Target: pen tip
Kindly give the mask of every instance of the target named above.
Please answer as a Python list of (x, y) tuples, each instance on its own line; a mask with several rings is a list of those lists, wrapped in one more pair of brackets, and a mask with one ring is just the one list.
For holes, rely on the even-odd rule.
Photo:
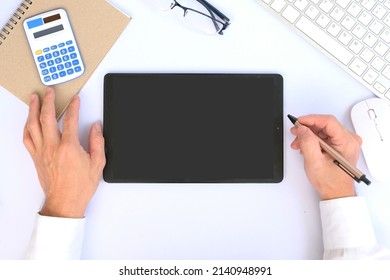
[(291, 122), (294, 124), (296, 123), (298, 119), (295, 117), (289, 114), (287, 115)]

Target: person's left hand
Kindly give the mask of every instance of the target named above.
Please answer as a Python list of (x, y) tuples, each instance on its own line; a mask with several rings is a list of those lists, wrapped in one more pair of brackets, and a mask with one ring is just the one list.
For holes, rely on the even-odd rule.
[(104, 141), (101, 124), (95, 123), (91, 128), (89, 140), (89, 152), (85, 151), (79, 142), (78, 133), (78, 124), (80, 101), (78, 96), (74, 97), (68, 107), (63, 122), (63, 132), (59, 130), (55, 112), (55, 91), (48, 87), (41, 108), (38, 94), (31, 95), (29, 114), (24, 130), (24, 143), (34, 162), (40, 183), (46, 197), (43, 207), (40, 212), (41, 215), (50, 216), (76, 218), (82, 218), (89, 202), (96, 190), (100, 181), (105, 163)]

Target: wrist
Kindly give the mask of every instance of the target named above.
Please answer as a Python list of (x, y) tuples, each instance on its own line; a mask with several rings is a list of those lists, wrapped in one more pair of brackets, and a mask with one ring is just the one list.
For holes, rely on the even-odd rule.
[(56, 217), (69, 218), (83, 218), (85, 213), (86, 206), (83, 205), (79, 203), (73, 202), (68, 202), (62, 199), (58, 199), (50, 198), (51, 199), (46, 199), (46, 200), (40, 212), (41, 215), (46, 216)]

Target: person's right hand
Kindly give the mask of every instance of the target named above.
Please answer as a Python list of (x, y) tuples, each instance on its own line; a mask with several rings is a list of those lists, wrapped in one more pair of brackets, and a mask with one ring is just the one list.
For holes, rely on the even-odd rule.
[(362, 141), (359, 136), (343, 127), (334, 116), (326, 115), (306, 115), (297, 119), (303, 125), (300, 127), (293, 127), (290, 132), (296, 136), (295, 140), (291, 143), (291, 147), (296, 150), (300, 150), (304, 158), (304, 166), (307, 177), (311, 183), (318, 192), (322, 200), (332, 199), (351, 196), (355, 196), (354, 180), (339, 167), (334, 163), (332, 158), (325, 152), (321, 148), (318, 140), (315, 134), (336, 150), (352, 164), (356, 166)]

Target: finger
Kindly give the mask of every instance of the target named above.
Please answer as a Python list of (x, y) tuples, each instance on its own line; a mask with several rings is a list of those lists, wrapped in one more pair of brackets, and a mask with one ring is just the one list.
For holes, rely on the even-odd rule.
[(41, 147), (43, 143), (43, 139), (41, 126), (40, 119), (40, 102), (39, 97), (35, 92), (31, 97), (30, 99), (29, 112), (28, 118), (26, 124), (27, 129), (30, 135), (35, 147), (37, 149)]
[(78, 96), (74, 96), (72, 100), (67, 109), (63, 122), (63, 130), (62, 135), (63, 139), (69, 141), (74, 142), (78, 142), (78, 124), (79, 116), (80, 100)]
[(326, 135), (331, 138), (338, 137), (344, 134), (345, 133), (345, 129), (341, 124), (334, 116), (330, 115), (306, 115), (308, 116), (303, 116), (298, 118), (298, 121), (303, 125), (310, 127), (312, 131), (316, 134), (320, 132), (320, 131)]
[(35, 153), (36, 149), (30, 134), (27, 128), (27, 126), (24, 127), (23, 138), (23, 142), (26, 148), (32, 157)]
[(56, 118), (55, 105), (55, 91), (51, 88), (47, 88), (42, 107), (40, 116), (40, 120), (41, 124), (43, 137), (45, 144), (58, 144), (60, 141), (60, 134)]
[(323, 158), (323, 153), (322, 155), (320, 144), (317, 137), (315, 135), (309, 128), (302, 126), (297, 129), (298, 133), (297, 140), (299, 144), (299, 146), (304, 157), (305, 163), (310, 164), (316, 164), (316, 162), (321, 161)]
[(106, 161), (105, 158), (104, 137), (103, 138), (102, 128), (100, 123), (95, 123), (91, 128), (89, 140), (90, 154), (92, 162), (99, 170), (103, 170)]
[(294, 139), (294, 140), (290, 145), (292, 149), (296, 150), (300, 149), (299, 143), (297, 138)]

